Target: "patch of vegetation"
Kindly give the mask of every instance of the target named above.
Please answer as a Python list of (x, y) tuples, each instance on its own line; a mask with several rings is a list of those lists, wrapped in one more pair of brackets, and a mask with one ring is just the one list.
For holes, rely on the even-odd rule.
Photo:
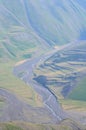
[(4, 129), (3, 127), (3, 130), (23, 130), (23, 129), (15, 125), (11, 124), (6, 124)]
[(86, 77), (80, 81), (79, 82), (77, 85), (70, 94), (69, 97), (70, 99), (77, 100), (86, 101)]
[(24, 122), (20, 123), (22, 122), (18, 122), (6, 123), (2, 123), (4, 124), (0, 123), (0, 126), (1, 130), (49, 130), (47, 129), (52, 130), (85, 130), (85, 127), (81, 125), (80, 124), (68, 119), (66, 120), (64, 120), (58, 125), (55, 124), (55, 125), (50, 124), (52, 125), (48, 124), (36, 124)]
[(69, 99), (59, 99), (59, 101), (64, 109), (67, 110), (77, 110), (81, 111), (86, 110), (86, 102), (85, 101), (81, 101)]
[(27, 86), (24, 82), (17, 78), (12, 74), (12, 70), (15, 64), (16, 63), (11, 61), (9, 62), (8, 62), (4, 64), (5, 63), (0, 63), (0, 88), (3, 88), (9, 90), (15, 94), (16, 94), (17, 97), (21, 100), (21, 99), (25, 101), (31, 105), (34, 106), (41, 106), (42, 104), (41, 100), (38, 100), (38, 95), (35, 91), (31, 86)]
[(31, 58), (33, 56), (30, 54), (24, 54), (23, 57), (25, 59)]
[(0, 95), (0, 115), (2, 115), (2, 110), (5, 105), (5, 101)]

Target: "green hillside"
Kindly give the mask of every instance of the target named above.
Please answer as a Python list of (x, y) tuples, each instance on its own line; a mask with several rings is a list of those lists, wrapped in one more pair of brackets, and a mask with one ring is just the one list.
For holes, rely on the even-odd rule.
[(8, 59), (15, 60), (15, 59), (17, 60), (30, 58), (40, 49), (41, 52), (41, 48), (44, 49), (45, 49), (45, 45), (47, 46), (46, 42), (37, 35), (33, 30), (27, 19), (26, 13), (22, 4), (20, 0), (19, 1), (15, 0), (16, 1), (6, 0), (8, 1), (1, 0), (0, 3), (0, 60), (4, 61), (3, 60), (3, 59), (7, 61)]
[(9, 0), (0, 0), (0, 58), (2, 62), (3, 60), (8, 61), (8, 59), (13, 59), (13, 60), (18, 58), (18, 60), (22, 59), (31, 58), (37, 51), (42, 49), (49, 48), (48, 44), (53, 45), (60, 45), (75, 41), (75, 40), (79, 39), (84, 39), (86, 38), (85, 34), (86, 30), (86, 11), (84, 7), (85, 5), (81, 4), (78, 0), (76, 1), (72, 1), (74, 0), (64, 2), (61, 0), (60, 2), (55, 0), (51, 1), (42, 1), (38, 0), (34, 1), (25, 0), (17, 0), (13, 1)]
[(72, 89), (74, 90), (70, 93), (69, 98), (75, 100), (79, 100), (86, 101), (86, 77), (84, 78), (80, 81), (79, 82), (75, 88), (76, 89)]
[[(40, 37), (46, 40), (48, 44), (59, 44), (59, 45), (63, 44), (68, 43), (77, 39), (82, 39), (83, 35), (86, 31), (86, 30), (83, 29), (86, 28), (86, 11), (84, 7), (77, 1), (71, 0), (72, 1), (67, 0), (65, 1), (59, 0), (61, 1), (55, 0), (48, 1), (44, 0), (43, 1), (37, 0), (33, 2), (34, 1), (25, 0), (27, 1), (23, 1), (23, 2), (25, 6), (26, 12), (28, 19), (28, 20), (35, 31)], [(86, 34), (84, 37), (85, 38)]]
[[(24, 62), (26, 60), (34, 57), (39, 55), (45, 51), (47, 50), (46, 42), (45, 42), (34, 32), (32, 28), (27, 20), (26, 14), (23, 7), (22, 8), (22, 3), (18, 0), (13, 1), (9, 0), (5, 1), (4, 0), (0, 0), (0, 88), (8, 90), (16, 95), (18, 99), (19, 99), (33, 106), (41, 106), (42, 104), (42, 102), (38, 100), (38, 96), (39, 96), (32, 88), (30, 85), (28, 86), (22, 81), (16, 78), (13, 74), (13, 68), (17, 62), (20, 64)], [(44, 44), (42, 43), (44, 42)], [(0, 98), (1, 100), (1, 96)], [(1, 111), (0, 113), (1, 115)], [(39, 50), (41, 51), (38, 51)]]

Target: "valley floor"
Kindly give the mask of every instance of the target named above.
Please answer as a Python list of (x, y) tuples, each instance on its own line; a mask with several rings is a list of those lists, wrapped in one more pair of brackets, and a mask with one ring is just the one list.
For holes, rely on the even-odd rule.
[[(65, 111), (63, 111), (61, 105), (60, 105), (56, 95), (51, 91), (51, 89), (44, 87), (33, 80), (35, 72), (34, 74), (34, 72), (35, 68), (41, 64), (39, 63), (43, 63), (48, 59), (53, 56), (54, 53), (58, 51), (56, 50), (53, 51), (47, 54), (42, 55), (36, 58), (36, 57), (32, 59), (19, 64), (16, 64), (13, 70), (14, 75), (16, 76), (25, 82), (26, 86), (25, 87), (29, 88), (28, 94), (27, 92), (25, 97), (25, 94), (22, 99), (18, 97), (18, 91), (19, 93), (22, 89), (20, 85), (20, 90), (17, 89), (15, 92), (15, 85), (11, 90), (8, 84), (4, 84), (2, 85), (6, 85), (0, 89), (0, 95), (1, 100), (0, 103), (1, 107), (0, 112), (0, 121), (3, 122), (12, 122), (16, 121), (21, 122), (28, 122), (41, 124), (48, 124), (48, 127), (47, 125), (42, 126), (42, 125), (39, 127), (40, 129), (41, 127), (45, 130), (46, 129), (53, 129), (58, 130), (59, 128), (63, 130), (67, 129), (70, 130), (76, 130), (81, 129), (79, 130), (84, 130), (86, 118), (86, 116), (82, 114), (86, 114), (84, 111), (80, 115), (79, 111), (76, 111), (72, 109), (69, 110), (65, 109)], [(83, 124), (83, 128), (82, 125), (78, 125), (74, 120), (73, 124), (74, 123), (71, 127), (72, 121), (71, 123), (70, 119), (67, 120), (67, 118), (71, 118), (72, 119), (82, 123)], [(6, 75), (8, 74), (5, 72), (6, 73), (5, 75), (1, 69), (1, 71), (3, 75), (2, 82)], [(49, 126), (50, 124), (54, 125), (58, 123), (62, 123), (60, 125), (56, 126)], [(6, 126), (13, 125), (8, 123)], [(29, 96), (30, 92), (33, 93), (33, 94)], [(35, 97), (31, 96), (33, 95), (37, 95)], [(11, 94), (14, 92), (16, 94)], [(21, 95), (22, 98), (22, 95), (23, 94), (20, 94), (19, 96)], [(15, 83), (13, 81), (13, 83), (11, 85)], [(64, 100), (62, 104), (64, 104)], [(24, 129), (26, 128), (21, 127)], [(7, 72), (9, 71), (7, 70), (6, 70)], [(78, 115), (79, 119), (77, 117)], [(3, 124), (0, 125), (3, 126)], [(31, 90), (30, 88), (31, 85)], [(35, 107), (34, 105), (35, 102)], [(18, 125), (19, 126), (20, 122)], [(19, 129), (21, 130), (20, 127)], [(15, 81), (17, 81), (16, 79)], [(25, 91), (26, 92), (26, 88)], [(81, 118), (83, 117), (83, 119)], [(35, 127), (37, 126), (33, 126)], [(38, 125), (37, 127), (38, 129)], [(7, 89), (6, 87), (7, 86)], [(37, 93), (39, 94), (36, 94)]]

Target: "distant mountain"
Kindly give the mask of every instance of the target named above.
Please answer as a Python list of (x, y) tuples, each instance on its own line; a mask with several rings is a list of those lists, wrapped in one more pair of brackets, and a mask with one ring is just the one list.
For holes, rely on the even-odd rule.
[[(28, 49), (31, 47), (39, 45), (44, 44), (45, 45), (49, 44), (50, 45), (60, 45), (68, 43), (74, 41), (78, 39), (81, 40), (85, 40), (86, 38), (86, 8), (85, 10), (86, 5), (86, 1), (84, 0), (80, 1), (80, 0), (53, 0), (26, 0), (14, 0), (16, 1), (8, 0), (0, 0), (0, 49), (0, 57), (2, 57), (6, 58), (8, 56), (11, 57), (17, 57), (17, 55), (23, 56), (23, 53), (25, 53), (24, 56), (29, 57), (27, 54)], [(3, 52), (6, 56), (5, 57), (3, 56)], [(48, 43), (46, 44), (43, 43)]]

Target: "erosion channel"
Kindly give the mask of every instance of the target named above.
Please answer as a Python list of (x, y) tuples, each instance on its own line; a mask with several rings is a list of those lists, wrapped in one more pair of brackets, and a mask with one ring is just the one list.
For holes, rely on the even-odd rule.
[(55, 117), (56, 122), (58, 122), (66, 118), (67, 117), (65, 113), (63, 111), (59, 103), (57, 98), (49, 89), (44, 87), (45, 86), (42, 86), (34, 81), (33, 78), (33, 71), (38, 63), (42, 61), (43, 62), (54, 54), (57, 50), (55, 50), (47, 54), (42, 55), (36, 58), (31, 59), (33, 60), (28, 60), (22, 64), (15, 66), (13, 71), (14, 75), (18, 77), (22, 80), (28, 85), (31, 85), (35, 90), (42, 98), (44, 106), (44, 108), (45, 106), (50, 113), (51, 111), (51, 113), (53, 117), (54, 119)]

